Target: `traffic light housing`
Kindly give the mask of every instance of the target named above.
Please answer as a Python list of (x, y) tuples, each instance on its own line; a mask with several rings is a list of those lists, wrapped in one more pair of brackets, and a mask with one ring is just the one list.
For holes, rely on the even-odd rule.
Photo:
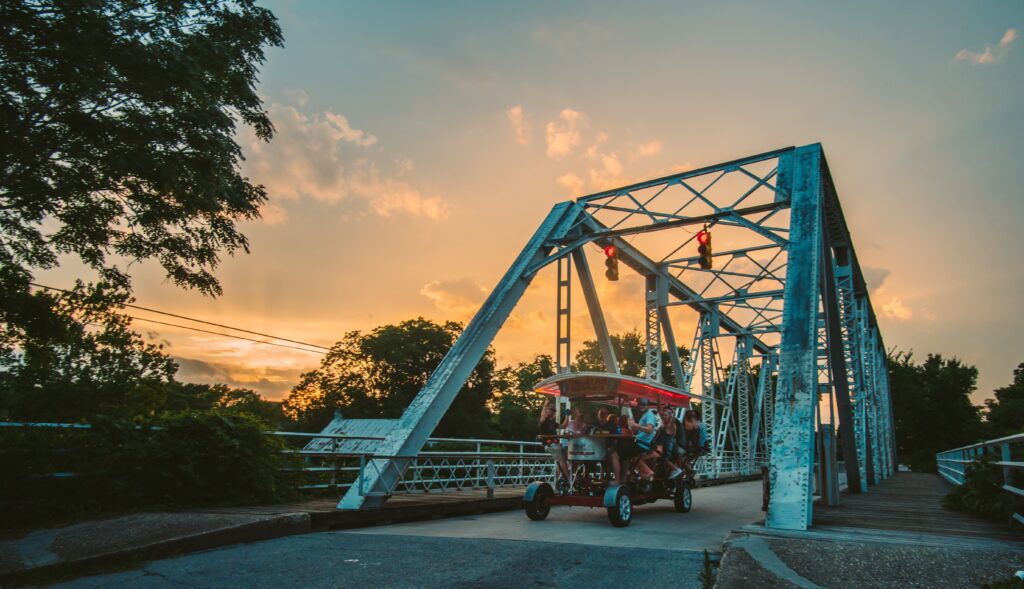
[(711, 233), (705, 228), (697, 234), (699, 261), (700, 269), (708, 270), (713, 267), (712, 254)]
[(616, 281), (619, 279), (618, 260), (618, 249), (613, 245), (609, 245), (604, 248), (604, 252), (606, 256), (605, 264), (606, 266), (606, 278), (610, 281)]

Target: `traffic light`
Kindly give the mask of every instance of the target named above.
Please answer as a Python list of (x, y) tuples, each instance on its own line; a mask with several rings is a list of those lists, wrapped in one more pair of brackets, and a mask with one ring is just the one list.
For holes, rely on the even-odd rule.
[(711, 233), (705, 228), (697, 233), (699, 260), (699, 262), (701, 269), (708, 270), (712, 268), (712, 254)]
[(610, 245), (604, 248), (604, 252), (606, 255), (605, 266), (606, 264), (606, 278), (610, 281), (617, 281), (619, 277), (618, 266), (618, 250), (614, 245)]

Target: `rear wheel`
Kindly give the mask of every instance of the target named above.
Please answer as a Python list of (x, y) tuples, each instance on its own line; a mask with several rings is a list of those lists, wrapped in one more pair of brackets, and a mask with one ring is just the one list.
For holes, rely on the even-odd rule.
[(627, 489), (620, 487), (614, 506), (607, 508), (608, 516), (612, 525), (616, 527), (625, 527), (629, 525), (632, 519), (633, 513), (633, 506), (632, 499)]
[(692, 506), (692, 495), (690, 487), (684, 481), (679, 481), (676, 486), (676, 489), (673, 497), (675, 510), (678, 512), (685, 513), (690, 511)]
[(549, 486), (543, 485), (538, 488), (530, 501), (524, 502), (524, 509), (529, 519), (536, 521), (544, 520), (550, 513), (550, 505), (548, 501), (551, 495), (551, 490)]

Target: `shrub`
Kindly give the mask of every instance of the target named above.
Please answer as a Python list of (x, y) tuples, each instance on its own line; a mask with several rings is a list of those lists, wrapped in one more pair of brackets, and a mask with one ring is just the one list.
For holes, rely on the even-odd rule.
[(1013, 512), (1012, 501), (1006, 492), (1002, 490), (1003, 477), (1001, 468), (994, 465), (991, 457), (985, 456), (968, 465), (966, 471), (964, 484), (957, 487), (943, 499), (943, 506), (949, 510), (963, 512), (993, 520), (1006, 520)]
[[(264, 503), (286, 500), (296, 494), (294, 474), (283, 469), (297, 466), (297, 458), (282, 453), (284, 441), (265, 434), (265, 424), (251, 415), (228, 410), (178, 412), (160, 417), (140, 426), (123, 420), (96, 419), (91, 430), (8, 429), (0, 433), (0, 444), (4, 475), (0, 495), (3, 511), (12, 515), (5, 522), (6, 526), (38, 525), (99, 513), (151, 508)], [(61, 472), (77, 473), (70, 477), (54, 477)]]

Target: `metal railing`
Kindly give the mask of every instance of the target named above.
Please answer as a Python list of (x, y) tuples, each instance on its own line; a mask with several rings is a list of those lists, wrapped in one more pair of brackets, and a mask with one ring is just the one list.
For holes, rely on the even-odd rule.
[[(398, 480), (394, 493), (423, 493), (486, 489), (489, 495), (498, 487), (522, 487), (540, 479), (555, 483), (556, 465), (551, 455), (543, 450), (543, 445), (536, 441), (446, 438), (429, 438), (423, 450), (416, 455), (404, 456), (388, 456), (366, 451), (347, 452), (344, 447), (346, 441), (374, 441), (384, 439), (380, 437), (298, 432), (271, 431), (266, 434), (300, 445), (284, 451), (301, 459), (301, 465), (287, 469), (301, 476), (299, 489), (344, 491), (365, 478), (364, 473), (390, 468), (397, 470)], [(741, 458), (738, 452), (726, 451), (720, 456), (703, 455), (694, 466), (696, 478), (702, 480), (740, 478), (756, 474), (768, 463), (767, 455), (759, 454), (751, 458)], [(0, 422), (0, 427), (91, 430), (91, 424)], [(308, 449), (312, 440), (322, 441), (319, 449)], [(74, 476), (78, 473), (53, 473), (53, 476)]]
[[(384, 439), (379, 437), (297, 432), (272, 431), (268, 435), (300, 442), (303, 446), (284, 451), (303, 460), (301, 466), (286, 469), (300, 474), (302, 480), (298, 487), (305, 490), (328, 489), (343, 491), (359, 480), (367, 469), (379, 469), (401, 464), (400, 481), (395, 491), (408, 493), (484, 489), (491, 491), (499, 487), (524, 486), (536, 480), (554, 481), (555, 467), (550, 455), (543, 451), (540, 442), (485, 439), (430, 438), (422, 451), (416, 456), (386, 456), (368, 452), (346, 453), (341, 446), (344, 441)], [(93, 425), (85, 423), (0, 422), (0, 428), (18, 428), (55, 431), (73, 431), (92, 430)], [(307, 442), (314, 439), (328, 441), (323, 450), (306, 450)], [(55, 478), (77, 477), (83, 473), (73, 472), (53, 472), (48, 475)], [(157, 431), (163, 428), (137, 426), (136, 429)]]
[(742, 458), (738, 451), (725, 451), (719, 456), (712, 456), (707, 454), (699, 458), (694, 465), (695, 475), (698, 480), (709, 480), (723, 478), (730, 478), (747, 476), (759, 473), (762, 467), (768, 466), (768, 456), (762, 452), (753, 457)]
[[(938, 473), (949, 482), (958, 486), (964, 484), (968, 467), (985, 456), (993, 456), (998, 459), (993, 464), (1002, 468), (1003, 480), (1002, 490), (1017, 497), (1024, 497), (1024, 489), (1014, 486), (1014, 472), (1024, 468), (1024, 433), (1013, 435), (941, 452), (936, 454)], [(1012, 513), (1013, 519), (1024, 525), (1024, 514)]]
[(555, 465), (550, 455), (542, 450), (540, 442), (484, 439), (430, 438), (423, 451), (413, 456), (392, 456), (366, 452), (347, 452), (341, 447), (346, 440), (374, 440), (380, 438), (314, 433), (282, 432), (268, 432), (277, 436), (330, 441), (320, 450), (301, 449), (288, 451), (302, 457), (305, 463), (300, 470), (320, 480), (299, 485), (304, 489), (347, 489), (358, 481), (363, 481), (365, 472), (389, 468), (398, 468), (399, 480), (395, 492), (410, 493), (442, 492), (475, 489), (486, 489), (490, 492), (499, 487), (525, 486), (536, 480), (555, 481)]

